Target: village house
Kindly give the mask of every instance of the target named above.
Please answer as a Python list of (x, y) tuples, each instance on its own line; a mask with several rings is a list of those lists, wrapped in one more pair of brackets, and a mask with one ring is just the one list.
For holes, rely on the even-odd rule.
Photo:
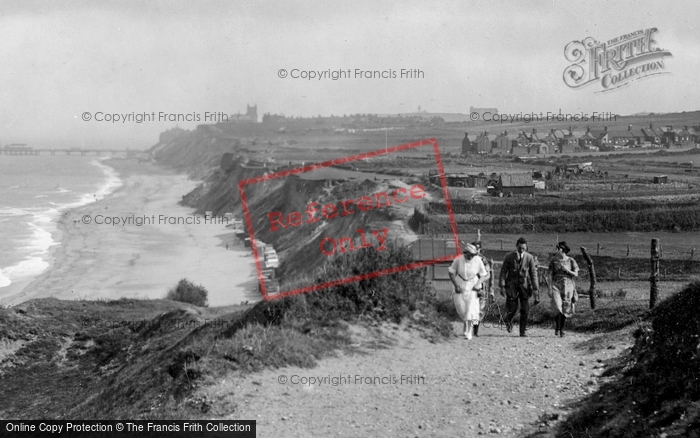
[(654, 128), (653, 123), (650, 123), (648, 128), (642, 128), (642, 132), (644, 136), (644, 141), (652, 144), (653, 145), (661, 145), (663, 141), (663, 131), (658, 128)]
[(575, 145), (567, 143), (561, 143), (558, 148), (558, 152), (562, 154), (568, 154), (576, 152), (577, 147)]
[(512, 149), (512, 154), (516, 156), (520, 156), (529, 155), (529, 148), (526, 146), (514, 146)]
[(528, 147), (529, 147), (529, 154), (545, 154), (549, 153), (550, 149), (549, 145), (543, 142), (539, 142), (535, 143), (531, 143)]
[(466, 132), (465, 131), (465, 136), (463, 140), (462, 141), (462, 155), (468, 155), (476, 152), (475, 147), (475, 141), (477, 137), (476, 135), (470, 135)]
[(495, 139), (495, 135), (489, 135), (486, 131), (480, 135), (475, 141), (475, 151), (478, 153), (490, 153), (492, 149)]
[(595, 138), (594, 142), (594, 146), (597, 146), (598, 148), (605, 147), (610, 143), (610, 139), (608, 127), (605, 125), (603, 130), (590, 130), (591, 135)]
[(559, 136), (555, 129), (551, 129), (549, 133), (544, 137), (542, 141), (555, 151), (560, 142), (563, 138)]
[(576, 133), (569, 126), (568, 130), (552, 129), (551, 136), (557, 140), (555, 149), (550, 148), (550, 151), (562, 153), (572, 153), (576, 151), (579, 146), (579, 136), (584, 135), (584, 132)]
[(579, 139), (579, 146), (586, 149), (591, 149), (598, 148), (608, 145), (606, 144), (609, 142), (608, 131), (606, 126), (602, 132), (597, 130), (593, 131), (588, 126), (586, 131)]
[(635, 147), (641, 144), (645, 135), (641, 131), (637, 130), (633, 130), (632, 125), (628, 125), (628, 130), (616, 130), (608, 131), (609, 140), (609, 144), (619, 147)]
[(684, 126), (682, 130), (675, 131), (675, 144), (681, 147), (689, 147), (693, 146), (695, 142), (693, 136), (689, 130), (688, 126)]
[(529, 143), (540, 143), (545, 142), (544, 140), (548, 135), (548, 133), (538, 133), (536, 128), (533, 128), (531, 133), (530, 134), (526, 134), (529, 140)]
[(574, 148), (578, 147), (579, 143), (579, 137), (576, 133), (575, 130), (574, 132), (570, 126), (567, 131), (561, 130), (561, 131), (563, 135), (563, 143), (574, 147)]
[(699, 143), (700, 145), (700, 126), (693, 126), (690, 131), (692, 134), (696, 144), (696, 148)]
[(531, 141), (528, 135), (523, 131), (522, 130), (514, 140), (513, 143), (513, 147), (523, 147), (530, 143)]
[(518, 135), (508, 134), (507, 130), (497, 136), (494, 142), (493, 153), (500, 153), (509, 154), (513, 146), (513, 142), (517, 137)]
[(669, 125), (662, 128), (663, 132), (662, 137), (662, 142), (666, 148), (679, 147), (681, 143), (677, 139), (678, 136), (676, 131), (674, 131), (672, 126)]

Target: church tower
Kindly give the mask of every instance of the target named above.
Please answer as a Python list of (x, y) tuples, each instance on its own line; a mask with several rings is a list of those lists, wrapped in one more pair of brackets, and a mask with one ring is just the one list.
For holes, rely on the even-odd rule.
[(252, 121), (257, 123), (258, 121), (257, 109), (257, 105), (251, 106), (247, 105), (247, 110), (246, 114), (250, 119)]

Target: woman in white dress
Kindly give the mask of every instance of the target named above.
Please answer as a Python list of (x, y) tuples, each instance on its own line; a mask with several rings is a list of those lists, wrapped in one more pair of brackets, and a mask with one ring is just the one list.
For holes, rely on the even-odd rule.
[(464, 325), (464, 335), (466, 339), (472, 339), (473, 327), (479, 324), (479, 294), (483, 293), (482, 283), (487, 280), (489, 276), (487, 271), (480, 257), (477, 257), (478, 252), (475, 246), (470, 244), (463, 244), (463, 255), (456, 258), (448, 270), (450, 278), (454, 286), (453, 300), (458, 314)]

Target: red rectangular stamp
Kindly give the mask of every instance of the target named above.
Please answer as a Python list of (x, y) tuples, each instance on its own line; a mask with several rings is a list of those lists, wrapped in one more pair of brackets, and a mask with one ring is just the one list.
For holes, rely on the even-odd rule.
[[(238, 185), (259, 282), (262, 299), (269, 300), (329, 288), (336, 285), (355, 282), (449, 261), (462, 254), (437, 139), (430, 139), (400, 145), (254, 177), (240, 181)], [(340, 278), (323, 278), (323, 274), (309, 273), (315, 268), (319, 268), (328, 260), (347, 256), (361, 249), (385, 251), (390, 241), (403, 241), (402, 221), (395, 218), (407, 219), (411, 209), (429, 200), (438, 191), (434, 187), (432, 196), (419, 176), (395, 176), (372, 172), (383, 160), (404, 159), (398, 153), (417, 153), (422, 147), (435, 162), (425, 160), (426, 154), (421, 155), (420, 170), (435, 166), (441, 186), (440, 194), (445, 201), (456, 253), (429, 260), (424, 260), (356, 274)], [(299, 271), (306, 271), (303, 277), (284, 282)], [(294, 256), (278, 258), (277, 250)], [(280, 284), (293, 285), (281, 290)]]

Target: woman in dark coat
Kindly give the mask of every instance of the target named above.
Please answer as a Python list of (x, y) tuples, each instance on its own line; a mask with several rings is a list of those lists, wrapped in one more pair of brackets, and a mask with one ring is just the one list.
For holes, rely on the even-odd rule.
[(555, 334), (563, 338), (566, 319), (573, 316), (574, 304), (578, 299), (574, 279), (578, 277), (579, 268), (576, 262), (573, 258), (568, 256), (570, 249), (566, 242), (562, 241), (557, 244), (557, 252), (549, 264), (549, 269), (551, 277), (550, 285), (550, 290), (552, 302), (552, 308), (555, 314)]

